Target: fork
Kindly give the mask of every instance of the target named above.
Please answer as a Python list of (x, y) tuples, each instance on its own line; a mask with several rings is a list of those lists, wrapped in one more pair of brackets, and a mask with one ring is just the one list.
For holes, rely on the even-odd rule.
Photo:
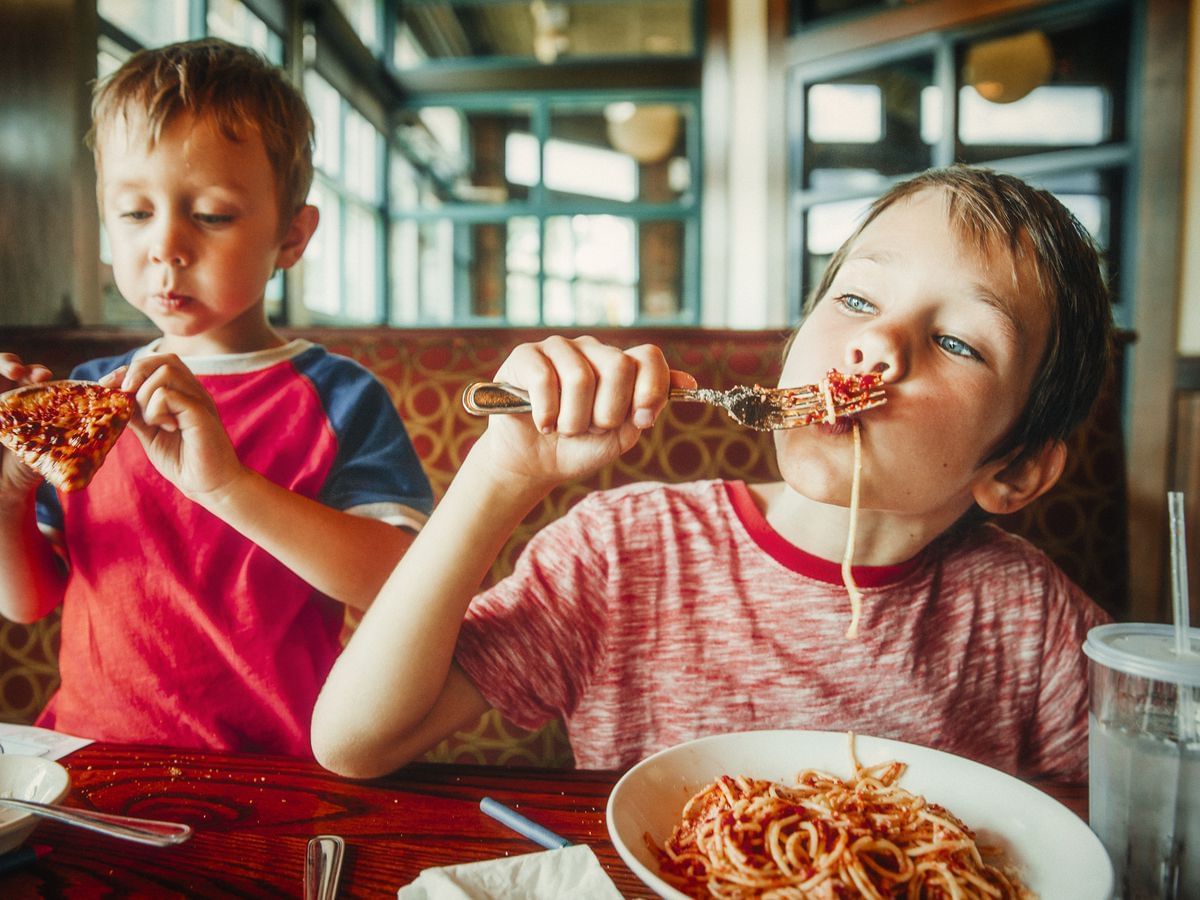
[[(830, 421), (882, 405), (887, 400), (882, 386), (873, 383), (861, 390), (833, 392), (818, 384), (789, 388), (768, 388), (740, 385), (724, 390), (703, 388), (689, 389), (675, 388), (670, 391), (670, 400), (703, 402), (720, 408), (736, 423), (755, 430), (768, 431), (804, 426), (820, 421)], [(532, 408), (527, 392), (520, 388), (500, 382), (475, 382), (466, 387), (462, 400), (465, 410), (474, 415), (530, 412)]]

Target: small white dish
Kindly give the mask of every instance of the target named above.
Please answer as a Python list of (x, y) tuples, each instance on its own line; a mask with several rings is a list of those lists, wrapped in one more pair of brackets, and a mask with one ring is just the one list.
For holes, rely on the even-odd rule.
[[(856, 755), (864, 767), (895, 759), (908, 765), (899, 786), (946, 807), (976, 832), (982, 843), (1003, 848), (1027, 887), (1041, 897), (1057, 900), (1107, 900), (1113, 889), (1113, 870), (1105, 849), (1083, 820), (1056, 800), (1015, 777), (961, 757), (912, 744), (860, 735), (855, 740)], [(644, 840), (646, 835), (663, 847), (689, 798), (723, 773), (790, 783), (801, 769), (816, 768), (844, 778), (853, 774), (847, 733), (783, 730), (725, 734), (698, 739), (658, 752), (632, 767), (611, 791), (606, 810), (609, 835), (623, 860), (650, 889), (670, 900), (687, 899), (659, 876), (658, 863)]]
[[(66, 796), (70, 787), (70, 778), (66, 769), (56, 762), (39, 757), (14, 755), (0, 755), (0, 797), (34, 801), (50, 804), (56, 803)], [(41, 817), (16, 809), (0, 808), (0, 854), (18, 848), (41, 821)]]

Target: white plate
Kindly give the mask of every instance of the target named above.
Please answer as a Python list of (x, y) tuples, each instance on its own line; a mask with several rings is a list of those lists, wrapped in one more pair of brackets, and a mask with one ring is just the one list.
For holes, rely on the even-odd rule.
[[(53, 804), (62, 799), (68, 792), (70, 785), (70, 777), (66, 769), (58, 763), (41, 757), (6, 754), (0, 754), (0, 797), (35, 801)], [(20, 846), (42, 819), (31, 813), (11, 808), (0, 808), (0, 854)]]
[[(1004, 848), (1026, 886), (1045, 900), (1108, 900), (1113, 888), (1112, 866), (1102, 845), (1084, 821), (1053, 798), (1010, 775), (966, 759), (913, 744), (858, 735), (855, 744), (858, 760), (865, 766), (896, 759), (908, 765), (899, 785), (945, 807), (975, 831), (981, 843)], [(685, 802), (702, 787), (724, 773), (792, 783), (800, 770), (813, 767), (846, 778), (853, 773), (846, 733), (784, 730), (737, 733), (702, 738), (661, 751), (634, 766), (616, 783), (607, 803), (608, 832), (622, 859), (645, 884), (666, 899), (686, 897), (659, 877), (657, 863), (643, 838), (647, 834), (663, 847), (678, 820)]]

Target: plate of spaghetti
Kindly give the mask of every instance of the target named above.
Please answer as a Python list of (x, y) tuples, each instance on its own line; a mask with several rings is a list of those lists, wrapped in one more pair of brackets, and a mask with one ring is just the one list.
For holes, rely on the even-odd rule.
[(622, 859), (647, 886), (663, 897), (776, 898), (1042, 898), (1046, 900), (1106, 900), (1113, 890), (1112, 868), (1104, 848), (1082, 819), (1048, 795), (1010, 775), (952, 754), (902, 742), (836, 732), (783, 730), (736, 733), (698, 739), (656, 753), (631, 768), (615, 785), (607, 805), (608, 831)]

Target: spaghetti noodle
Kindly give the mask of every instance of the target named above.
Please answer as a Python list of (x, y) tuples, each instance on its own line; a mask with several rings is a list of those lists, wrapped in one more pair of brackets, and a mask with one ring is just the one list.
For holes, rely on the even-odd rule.
[(842, 578), (849, 595), (851, 606), (851, 620), (846, 633), (847, 638), (856, 638), (862, 609), (862, 594), (853, 578), (852, 563), (854, 554), (862, 465), (862, 448), (859, 421), (853, 420), (853, 436), (854, 458), (846, 542), (841, 569)]
[(663, 878), (690, 897), (743, 898), (909, 898), (1028, 900), (1034, 896), (1012, 876), (984, 860), (970, 829), (949, 811), (897, 786), (906, 766), (896, 760), (867, 767), (859, 765), (851, 733), (849, 746), (855, 774), (849, 781), (815, 769), (800, 772), (795, 785), (723, 775), (691, 798), (664, 849), (646, 835), (648, 846), (657, 855)]

